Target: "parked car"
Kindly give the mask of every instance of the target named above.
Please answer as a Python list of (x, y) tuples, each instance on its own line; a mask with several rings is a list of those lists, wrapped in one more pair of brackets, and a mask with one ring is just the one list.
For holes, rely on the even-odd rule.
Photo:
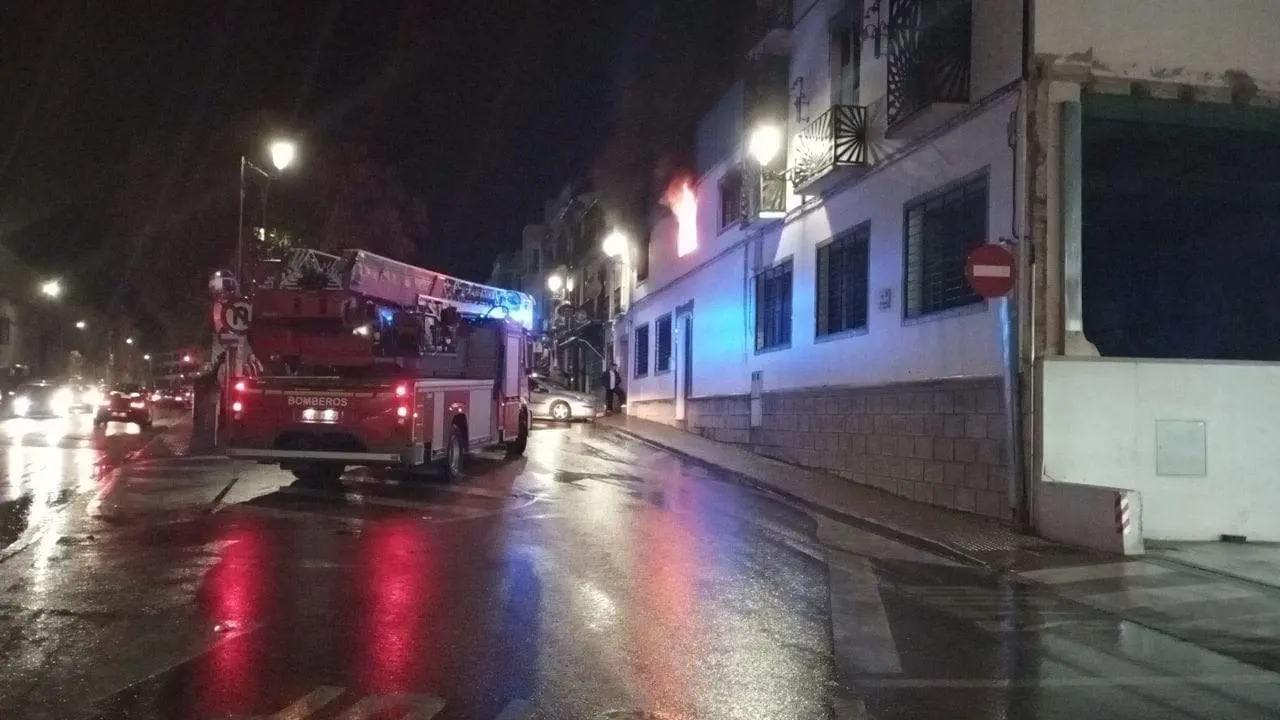
[(104, 402), (99, 407), (94, 419), (94, 427), (103, 427), (110, 421), (133, 422), (144, 428), (150, 428), (153, 423), (153, 405), (144, 387), (137, 384), (119, 384), (110, 389)]
[(549, 419), (561, 422), (566, 422), (577, 419), (592, 420), (603, 415), (602, 403), (600, 399), (587, 394), (571, 390), (546, 379), (530, 377), (530, 412), (535, 419)]

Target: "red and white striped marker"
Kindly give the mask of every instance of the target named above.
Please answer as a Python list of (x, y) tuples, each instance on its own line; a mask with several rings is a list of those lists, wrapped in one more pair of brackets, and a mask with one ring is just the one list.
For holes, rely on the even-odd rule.
[(1130, 528), (1130, 508), (1128, 499), (1125, 495), (1117, 493), (1115, 503), (1115, 512), (1116, 532), (1123, 535), (1128, 533)]

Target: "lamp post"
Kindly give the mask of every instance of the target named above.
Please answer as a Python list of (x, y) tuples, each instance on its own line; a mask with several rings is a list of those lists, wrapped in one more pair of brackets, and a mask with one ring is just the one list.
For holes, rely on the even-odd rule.
[[(245, 283), (244, 270), (244, 243), (243, 239), (245, 187), (246, 183), (246, 169), (250, 169), (261, 175), (265, 180), (263, 199), (263, 231), (266, 231), (266, 200), (270, 182), (273, 178), (272, 174), (251, 162), (243, 154), (240, 158), (236, 257), (236, 278), (239, 286), (244, 287)], [(283, 171), (296, 159), (297, 148), (294, 142), (284, 139), (273, 141), (269, 146), (269, 151), (273, 165), (279, 173)]]
[[(46, 307), (40, 314), (41, 318), (40, 373), (49, 374), (49, 365), (51, 325), (53, 321), (50, 310)], [(55, 278), (42, 281), (38, 288), (40, 295), (50, 302), (55, 302), (61, 298), (64, 289), (61, 280)]]

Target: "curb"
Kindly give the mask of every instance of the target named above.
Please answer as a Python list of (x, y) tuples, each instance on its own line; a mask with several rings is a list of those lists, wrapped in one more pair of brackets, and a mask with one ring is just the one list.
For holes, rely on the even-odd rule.
[(654, 440), (617, 425), (603, 424), (613, 430), (653, 447), (699, 465), (714, 468), (733, 477), (739, 483), (786, 499), (807, 509), (914, 548), (942, 556), (960, 563), (990, 571), (1001, 571), (990, 563), (980, 559), (950, 544), (921, 535), (908, 532), (884, 522), (823, 505), (817, 502), (795, 494), (765, 481), (754, 478)]

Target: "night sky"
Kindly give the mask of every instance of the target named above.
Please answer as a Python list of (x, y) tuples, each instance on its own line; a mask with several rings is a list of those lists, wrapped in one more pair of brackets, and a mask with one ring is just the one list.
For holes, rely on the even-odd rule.
[(175, 306), (161, 296), (183, 294), (234, 247), (236, 168), (242, 151), (265, 166), (264, 142), (272, 133), (287, 132), (301, 141), (299, 167), (272, 185), (272, 201), (286, 217), (317, 186), (322, 157), (341, 147), (360, 146), (424, 203), (426, 220), (416, 259), (448, 272), (483, 279), (496, 253), (517, 245), (522, 228), (569, 179), (605, 175), (615, 194), (628, 194), (662, 154), (687, 151), (688, 128), (736, 57), (734, 0), (533, 0), (522, 2), (403, 0), (231, 1), (205, 0), (5, 0), (0, 9), (0, 241), (43, 270), (62, 272), (80, 299), (156, 316)]

